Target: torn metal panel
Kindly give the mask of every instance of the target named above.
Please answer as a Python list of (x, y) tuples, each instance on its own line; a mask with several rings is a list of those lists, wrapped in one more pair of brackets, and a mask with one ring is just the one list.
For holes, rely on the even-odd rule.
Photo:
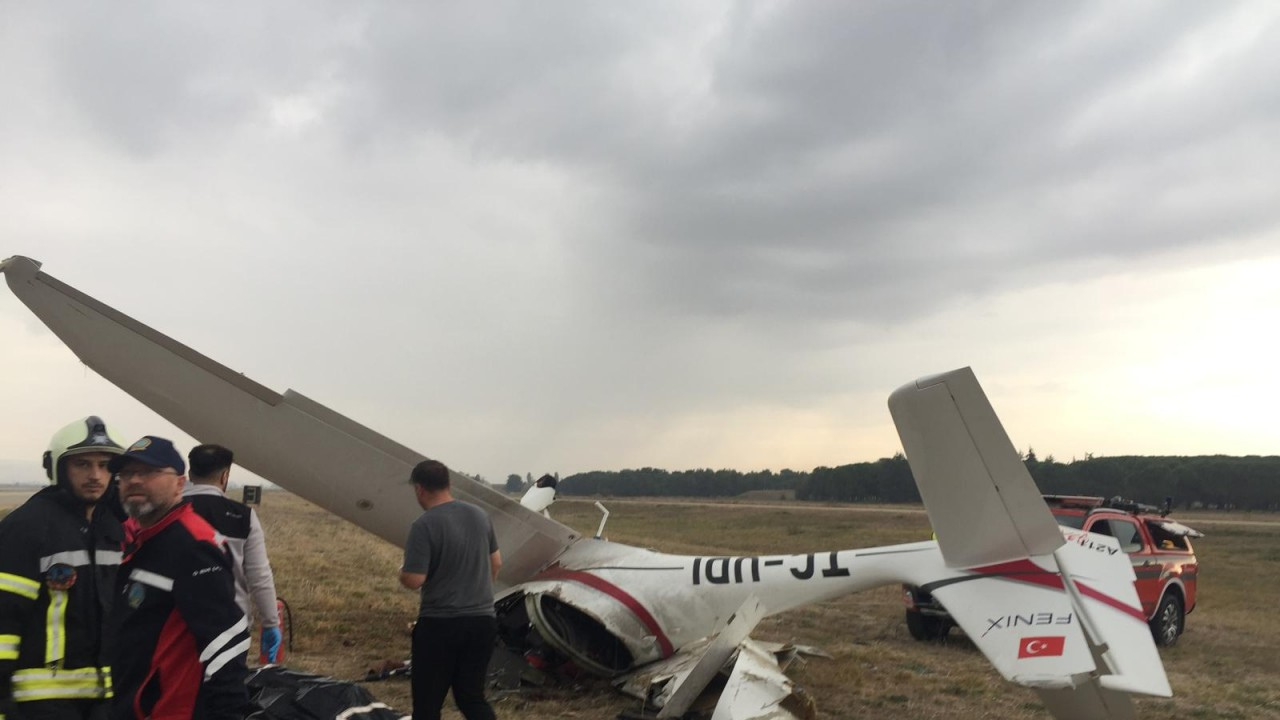
[(679, 718), (685, 713), (749, 635), (765, 614), (765, 608), (755, 596), (751, 595), (729, 620), (725, 628), (721, 631), (702, 656), (690, 669), (667, 686), (670, 688), (657, 718)]
[[(668, 686), (675, 680), (688, 674), (690, 670), (706, 652), (714, 638), (709, 637), (688, 644), (677, 653), (668, 659), (645, 665), (642, 670), (625, 675), (614, 682), (614, 686), (622, 693), (646, 702), (651, 707), (663, 707), (672, 690)], [(786, 671), (795, 660), (809, 657), (832, 658), (830, 654), (814, 646), (753, 640), (756, 645), (774, 656), (780, 669)], [(737, 657), (737, 646), (720, 669), (720, 674), (726, 678), (731, 672)]]
[(681, 650), (667, 659), (647, 664), (641, 670), (627, 674), (615, 680), (614, 685), (620, 692), (643, 701), (652, 706), (657, 707), (653, 697), (666, 694), (666, 686), (674, 679), (687, 673), (703, 655), (714, 639), (709, 637), (685, 645)]
[(817, 715), (812, 699), (782, 672), (777, 663), (775, 655), (754, 641), (748, 639), (740, 644), (736, 662), (712, 716), (712, 720), (811, 720)]
[(831, 654), (815, 646), (755, 640), (756, 644), (774, 655), (779, 667), (784, 671), (788, 670), (793, 662), (798, 659), (802, 660), (806, 657), (818, 657), (826, 659), (833, 659)]

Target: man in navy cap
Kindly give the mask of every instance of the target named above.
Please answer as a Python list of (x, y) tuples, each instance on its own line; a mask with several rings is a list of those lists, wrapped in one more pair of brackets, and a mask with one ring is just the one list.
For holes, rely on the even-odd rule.
[(186, 466), (181, 455), (167, 439), (146, 435), (110, 461), (109, 470), (117, 476), (121, 502), (130, 519), (125, 524), (125, 552), (117, 580), (117, 597), (111, 625), (117, 633), (112, 669), (115, 695), (111, 713), (113, 718), (192, 718), (199, 719), (244, 718), (248, 704), (244, 658), (250, 642), (246, 618), (237, 606), (230, 560), (220, 536), (182, 500)]

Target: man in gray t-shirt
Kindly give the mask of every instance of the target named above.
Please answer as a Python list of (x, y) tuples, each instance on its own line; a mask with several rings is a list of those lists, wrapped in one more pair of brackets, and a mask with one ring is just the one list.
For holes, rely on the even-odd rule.
[(496, 717), (484, 697), (485, 675), (497, 633), (492, 585), (501, 566), (501, 557), (490, 519), (479, 507), (452, 498), (447, 466), (429, 459), (414, 466), (410, 480), (423, 513), (411, 526), (399, 578), (403, 587), (421, 592), (420, 614), (413, 630), (411, 683), (414, 720), (439, 718), (445, 696), (451, 687), (456, 705), (467, 720), (490, 720)]

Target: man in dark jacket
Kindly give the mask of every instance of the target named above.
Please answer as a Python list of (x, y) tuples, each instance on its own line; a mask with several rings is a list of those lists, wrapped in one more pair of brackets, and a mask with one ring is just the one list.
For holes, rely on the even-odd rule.
[(257, 515), (251, 507), (225, 496), (234, 454), (230, 449), (217, 444), (204, 444), (194, 448), (188, 453), (189, 477), (182, 496), (201, 517), (223, 536), (231, 553), (237, 603), (248, 618), (252, 618), (255, 610), (262, 629), (260, 643), (261, 655), (265, 663), (277, 663), (282, 638), (274, 579), (266, 550), (264, 533)]
[(108, 462), (123, 451), (99, 417), (91, 416), (69, 424), (54, 435), (44, 456), (44, 468), (53, 485), (41, 490), (0, 521), (0, 720), (86, 720), (104, 717), (111, 690), (105, 620), (111, 604), (123, 537), (121, 523), (107, 504), (115, 502)]
[(182, 500), (186, 463), (169, 440), (146, 435), (112, 460), (109, 467), (118, 477), (121, 502), (130, 519), (125, 523), (125, 553), (117, 580), (118, 592), (111, 625), (117, 632), (111, 665), (116, 696), (111, 709), (112, 719), (242, 719), (248, 708), (245, 657), (250, 642), (246, 618), (236, 603), (230, 559), (221, 537)]

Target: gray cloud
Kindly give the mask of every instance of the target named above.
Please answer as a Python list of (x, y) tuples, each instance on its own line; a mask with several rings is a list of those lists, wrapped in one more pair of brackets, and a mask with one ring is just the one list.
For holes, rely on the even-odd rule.
[[(331, 3), (201, 6), (155, 2), (138, 11), (22, 6), (0, 35), (0, 74), (14, 95), (0, 122), (2, 227), (9, 236), (38, 239), (51, 272), (275, 387), (292, 386), (359, 417), (387, 417), (385, 429), (466, 445), (468, 463), (481, 465), (487, 438), (504, 437), (503, 457), (565, 458), (583, 438), (651, 437), (702, 418), (768, 407), (805, 411), (837, 395), (861, 396), (899, 366), (962, 355), (950, 337), (901, 360), (902, 332), (970, 307), (979, 323), (990, 305), (1019, 291), (1260, 254), (1277, 227), (1278, 14), (1263, 3), (752, 3), (696, 4), (503, 3), (482, 8)], [(149, 278), (139, 283), (98, 280), (127, 272)]]

